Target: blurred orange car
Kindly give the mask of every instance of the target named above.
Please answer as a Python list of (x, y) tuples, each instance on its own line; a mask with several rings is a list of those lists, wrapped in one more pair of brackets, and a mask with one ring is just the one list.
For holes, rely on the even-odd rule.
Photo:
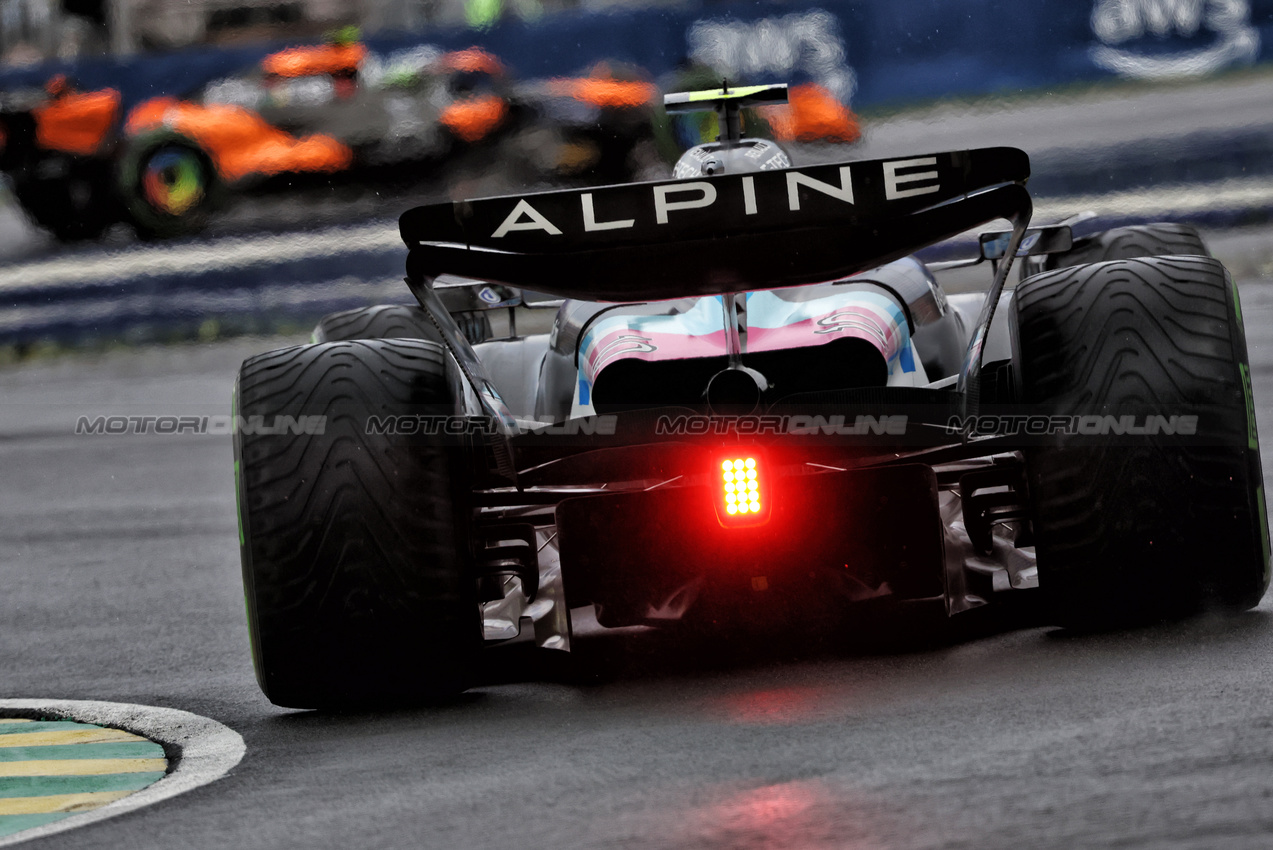
[[(516, 87), (497, 58), (478, 47), (449, 53), (422, 46), (387, 58), (373, 55), (361, 43), (353, 42), (289, 48), (269, 55), (245, 72), (220, 79), (185, 97), (155, 97), (121, 115), (120, 95), (111, 89), (81, 94), (61, 78), (8, 111), (0, 99), (0, 146), (11, 140), (0, 161), (13, 178), (19, 199), (36, 221), (64, 239), (94, 237), (115, 221), (129, 221), (142, 237), (172, 237), (198, 231), (231, 192), (315, 183), (328, 187), (338, 176), (356, 183), (389, 180), (404, 185), (437, 176), (436, 166), (463, 150), (500, 142), (529, 129), (551, 127), (554, 132), (530, 137), (519, 156), (489, 156), (494, 162), (534, 161), (543, 174), (577, 174), (618, 162), (620, 173), (603, 175), (609, 179), (626, 179), (627, 154), (634, 138), (650, 137), (657, 93), (652, 84), (621, 82), (601, 76)], [(528, 150), (552, 142), (555, 151)], [(575, 104), (575, 109), (560, 109), (561, 100)]]
[(244, 189), (278, 175), (337, 175), (365, 166), (432, 162), (451, 153), (457, 145), (477, 145), (504, 126), (510, 111), (502, 67), (493, 56), (477, 49), (421, 57), (419, 64), (387, 73), (381, 65), (368, 74), (368, 52), (362, 44), (353, 43), (290, 48), (270, 55), (245, 74), (217, 81), (190, 98), (161, 97), (144, 102), (131, 111), (122, 129), (126, 142), (119, 165), (120, 185), (132, 220), (145, 233), (171, 236), (199, 228), (226, 188)]
[(822, 86), (814, 83), (805, 83), (789, 87), (788, 102), (785, 106), (766, 107), (761, 111), (778, 141), (813, 143), (821, 142), (838, 143), (851, 143), (860, 140), (862, 134), (858, 120), (852, 111)]
[[(831, 144), (850, 144), (859, 141), (862, 136), (860, 121), (854, 112), (826, 88), (818, 83), (806, 82), (789, 86), (787, 104), (767, 106), (744, 112), (745, 119), (749, 117), (753, 123), (748, 132), (752, 135), (770, 136), (782, 143)], [(696, 116), (675, 116), (672, 120), (675, 135), (684, 147), (713, 140), (718, 132), (715, 116), (708, 114)], [(697, 67), (682, 75), (672, 87), (685, 90), (709, 89), (722, 84), (722, 76), (709, 69)]]
[(111, 88), (93, 92), (78, 92), (63, 75), (53, 77), (43, 89), (31, 89), (0, 95), (0, 169), (7, 173), (16, 197), (34, 220), (62, 239), (92, 238), (119, 218), (120, 210), (112, 179), (121, 94)]

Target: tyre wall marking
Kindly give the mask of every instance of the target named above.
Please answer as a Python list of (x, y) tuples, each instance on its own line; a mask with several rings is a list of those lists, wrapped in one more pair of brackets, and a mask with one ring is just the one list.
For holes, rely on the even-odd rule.
[[(92, 701), (14, 699), (0, 702), (0, 730), (0, 847), (96, 822), (163, 800), (221, 778), (240, 761), (246, 749), (241, 736), (216, 721), (176, 709)], [(35, 718), (54, 717), (68, 719), (44, 720)]]
[(1247, 416), (1248, 438), (1248, 448), (1253, 449), (1258, 449), (1258, 435), (1255, 417), (1255, 413), (1249, 366), (1244, 363), (1239, 365), (1240, 370)]
[[(1270, 550), (1269, 528), (1265, 492), (1261, 475), (1256, 491), (1258, 516), (1259, 514), (1262, 553), (1264, 566), (1264, 580), (1267, 586), (1273, 576), (1273, 554)], [(1241, 362), (1240, 367), (1247, 415), (1248, 431), (1248, 447), (1256, 452), (1256, 458), (1259, 458), (1258, 433), (1249, 364)], [(1238, 289), (1229, 276), (1229, 282), (1232, 293), (1237, 327), (1245, 337), (1244, 319)]]
[(1261, 526), (1264, 566), (1264, 576), (1266, 584), (1273, 578), (1273, 559), (1270, 552), (1268, 520), (1265, 493), (1262, 482), (1257, 489), (1257, 500)]

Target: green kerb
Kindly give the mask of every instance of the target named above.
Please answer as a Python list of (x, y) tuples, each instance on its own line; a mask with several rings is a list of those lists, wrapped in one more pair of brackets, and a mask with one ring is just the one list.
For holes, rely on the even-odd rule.
[(76, 812), (61, 812), (57, 813), (14, 815), (0, 815), (0, 838), (20, 832), (53, 823), (76, 814)]
[(72, 775), (5, 777), (0, 780), (0, 799), (6, 798), (128, 791), (136, 791), (152, 784), (165, 775), (163, 771), (152, 772), (94, 775)]
[(57, 759), (101, 759), (166, 758), (162, 745), (148, 741), (144, 742), (134, 742), (10, 747), (0, 748), (0, 762), (27, 761)]
[(0, 724), (0, 735), (30, 733), (54, 731), (64, 731), (88, 729), (101, 729), (101, 726), (70, 721), (57, 721), (35, 721), (28, 723)]

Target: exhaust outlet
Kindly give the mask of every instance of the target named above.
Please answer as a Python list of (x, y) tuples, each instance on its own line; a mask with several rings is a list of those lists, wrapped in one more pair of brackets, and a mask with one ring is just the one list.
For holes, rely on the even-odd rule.
[(711, 413), (716, 414), (746, 415), (754, 412), (759, 406), (762, 393), (769, 388), (769, 383), (763, 374), (756, 370), (745, 366), (733, 366), (716, 373), (709, 381), (704, 394), (704, 398)]

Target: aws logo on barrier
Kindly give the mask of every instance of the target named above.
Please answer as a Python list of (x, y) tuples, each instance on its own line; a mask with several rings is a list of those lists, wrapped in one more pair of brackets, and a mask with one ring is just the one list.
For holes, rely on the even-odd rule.
[(1098, 0), (1092, 12), (1091, 21), (1093, 32), (1101, 44), (1091, 49), (1091, 57), (1098, 66), (1127, 77), (1147, 79), (1205, 75), (1230, 65), (1255, 61), (1260, 51), (1259, 33), (1251, 24), (1250, 0)]

